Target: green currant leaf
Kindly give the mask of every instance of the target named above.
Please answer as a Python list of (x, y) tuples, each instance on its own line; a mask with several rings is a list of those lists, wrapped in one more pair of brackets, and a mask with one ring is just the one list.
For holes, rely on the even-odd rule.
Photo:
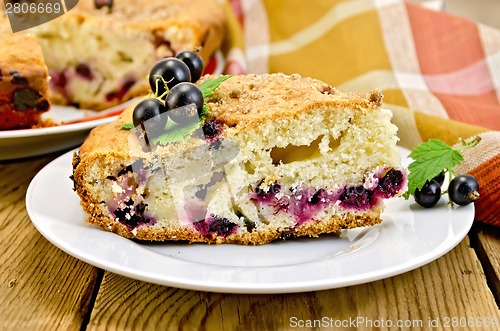
[(406, 199), (410, 194), (414, 194), (416, 189), (421, 189), (426, 182), (427, 181), (432, 179), (442, 171), (446, 169), (450, 171), (463, 160), (461, 153), (445, 143), (439, 140), (431, 139), (430, 140), (417, 146), (409, 155), (414, 161), (409, 165), (408, 169), (410, 172), (408, 179), (408, 194), (404, 195)]
[(222, 75), (215, 78), (210, 79), (203, 82), (199, 85), (199, 88), (202, 93), (204, 98), (206, 98), (213, 94), (216, 88), (220, 86), (223, 82), (235, 75)]
[(210, 108), (208, 107), (206, 103), (204, 103), (203, 106), (202, 112), (200, 116), (202, 119), (210, 112)]
[(178, 124), (170, 120), (167, 124), (165, 128), (165, 133), (154, 139), (152, 143), (164, 145), (171, 143), (180, 141), (184, 141), (187, 139), (200, 127), (201, 123), (202, 122), (198, 121), (183, 125)]
[(125, 130), (130, 130), (134, 128), (135, 127), (133, 123), (124, 123), (126, 124), (122, 124), (120, 127), (120, 129)]

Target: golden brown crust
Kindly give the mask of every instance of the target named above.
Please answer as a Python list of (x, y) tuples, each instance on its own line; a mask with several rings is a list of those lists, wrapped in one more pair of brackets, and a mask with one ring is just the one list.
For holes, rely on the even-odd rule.
[[(49, 109), (48, 98), (48, 71), (43, 59), (42, 51), (34, 36), (28, 33), (20, 32), (14, 33), (10, 30), (7, 17), (0, 15), (0, 114), (0, 129), (5, 129), (23, 127), (28, 127), (39, 124), (40, 115)], [(34, 107), (29, 107), (19, 106), (19, 100), (15, 100), (14, 93), (23, 90), (28, 90), (38, 94), (38, 100), (29, 103)]]
[(128, 139), (129, 131), (120, 129), (123, 124), (132, 122), (132, 115), (134, 104), (126, 109), (119, 117), (119, 118), (111, 123), (99, 126), (93, 129), (80, 148), (79, 152), (82, 159), (86, 158), (87, 155), (94, 154), (107, 154), (111, 151), (116, 151), (120, 154), (122, 154), (124, 159), (128, 158)]
[(20, 33), (12, 34), (8, 35), (0, 35), (0, 69), (2, 73), (0, 81), (0, 94), (10, 93), (17, 87), (13, 82), (13, 76), (8, 74), (15, 71), (20, 72), (20, 75), (28, 80), (29, 87), (38, 90), (45, 95), (47, 88), (48, 71), (43, 61), (43, 57), (41, 49), (33, 36), (29, 34)]
[(251, 245), (259, 245), (266, 244), (278, 239), (285, 240), (289, 238), (309, 236), (307, 237), (317, 237), (322, 234), (333, 233), (343, 229), (357, 228), (363, 226), (372, 226), (381, 223), (380, 214), (376, 211), (364, 213), (348, 213), (335, 216), (327, 220), (317, 221), (310, 221), (294, 229), (285, 228), (231, 235), (225, 238), (220, 236), (202, 235), (192, 227), (180, 227), (174, 230), (171, 230), (146, 226), (141, 226), (136, 229), (136, 236), (126, 226), (107, 217), (101, 213), (99, 208), (95, 205), (85, 204), (84, 207), (85, 211), (91, 215), (87, 221), (100, 227), (105, 230), (110, 231), (127, 238), (151, 241), (163, 241), (167, 240), (178, 241), (201, 242), (213, 244), (221, 244), (225, 243)]
[[(229, 126), (253, 126), (266, 121), (272, 121), (280, 117), (297, 116), (320, 107), (333, 107), (340, 110), (344, 108), (355, 109), (374, 109), (380, 107), (382, 96), (379, 91), (374, 91), (368, 94), (354, 93), (342, 93), (325, 83), (318, 80), (297, 75), (288, 75), (277, 73), (279, 74), (249, 75), (235, 76), (225, 81), (207, 101), (212, 116), (224, 122)], [(212, 77), (210, 76), (203, 76), (201, 82)]]
[(0, 95), (6, 93), (11, 93), (16, 87), (12, 82), (12, 77), (9, 77), (8, 72), (17, 71), (28, 80), (29, 87), (41, 92), (45, 96), (47, 91), (48, 71), (43, 59), (42, 49), (38, 44), (35, 37), (31, 34), (26, 32), (21, 32), (13, 33), (8, 19), (4, 12), (0, 12), (0, 69), (2, 74), (0, 76)]
[(135, 26), (145, 30), (154, 30), (167, 27), (174, 23), (181, 22), (179, 23), (191, 25), (202, 31), (218, 25), (225, 20), (221, 5), (219, 1), (194, 0), (187, 1), (183, 0), (149, 0), (146, 2), (140, 2), (136, 0), (124, 0), (114, 1), (111, 9), (108, 7), (96, 8), (95, 4), (95, 0), (80, 0), (77, 6), (67, 14), (75, 15), (90, 16), (97, 18), (115, 20), (118, 22), (126, 22), (130, 26)]

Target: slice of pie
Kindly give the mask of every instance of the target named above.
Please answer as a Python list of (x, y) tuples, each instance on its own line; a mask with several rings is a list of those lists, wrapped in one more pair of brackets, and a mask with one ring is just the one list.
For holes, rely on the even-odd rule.
[(399, 195), (405, 188), (407, 174), (401, 166), (397, 142), (397, 127), (391, 123), (391, 112), (381, 107), (382, 95), (377, 91), (367, 94), (345, 94), (320, 81), (295, 75), (267, 74), (234, 76), (222, 83), (206, 101), (210, 110), (203, 123), (187, 140), (155, 145), (151, 142), (147, 146), (136, 132), (122, 129), (122, 125), (131, 122), (133, 108), (127, 109), (116, 122), (94, 129), (73, 160), (75, 190), (79, 194), (83, 208), (90, 215), (87, 221), (125, 237), (146, 240), (186, 240), (190, 242), (257, 244), (265, 244), (277, 239), (301, 236), (315, 236), (344, 229), (375, 225), (380, 222), (385, 199)]
[(219, 0), (150, 0), (146, 1), (130, 0), (110, 1), (80, 0), (77, 6), (57, 19), (36, 27), (32, 30), (41, 45), (51, 78), (50, 87), (52, 101), (57, 104), (75, 105), (87, 109), (105, 109), (123, 102), (136, 96), (146, 94), (149, 88), (146, 77), (151, 67), (160, 59), (175, 55), (184, 50), (194, 51), (199, 48), (199, 52), (206, 64), (220, 47), (224, 37), (226, 17), (223, 6)]
[(7, 17), (0, 12), (0, 129), (11, 129), (28, 128), (41, 124), (41, 115), (49, 109), (50, 105), (48, 101), (48, 71), (43, 59), (42, 51), (34, 36), (25, 32), (12, 33)]

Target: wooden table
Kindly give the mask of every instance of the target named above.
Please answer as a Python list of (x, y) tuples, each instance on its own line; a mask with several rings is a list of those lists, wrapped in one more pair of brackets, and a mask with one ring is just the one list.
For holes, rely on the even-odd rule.
[[(344, 329), (370, 330), (372, 326), (395, 326), (399, 320), (417, 330), (420, 322), (425, 330), (439, 322), (441, 326), (448, 321), (449, 329), (466, 330), (459, 325), (466, 322), (472, 325), (491, 323), (492, 319), (500, 320), (499, 308), (500, 300), (500, 236), (498, 230), (475, 226), (464, 240), (448, 254), (425, 266), (398, 276), (366, 284), (337, 289), (306, 293), (275, 295), (235, 295), (199, 292), (166, 287), (135, 280), (104, 271), (73, 258), (50, 243), (32, 225), (25, 208), (25, 194), (30, 181), (38, 170), (60, 154), (18, 161), (0, 162), (0, 239), (1, 243), (0, 280), (0, 330), (160, 330), (171, 329), (194, 330), (254, 330), (301, 329), (319, 320), (327, 330), (344, 325)], [(491, 326), (477, 329), (496, 330), (500, 328)]]

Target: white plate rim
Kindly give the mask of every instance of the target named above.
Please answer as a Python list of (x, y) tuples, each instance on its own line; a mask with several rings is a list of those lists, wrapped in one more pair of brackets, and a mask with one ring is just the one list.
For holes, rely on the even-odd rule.
[(71, 132), (81, 131), (91, 129), (99, 125), (109, 123), (116, 119), (117, 115), (96, 120), (92, 120), (85, 122), (70, 124), (66, 124), (49, 127), (38, 128), (28, 129), (21, 129), (8, 131), (4, 131), (0, 132), (0, 139), (15, 138), (22, 138), (39, 136), (46, 135), (51, 135), (64, 133)]
[[(290, 293), (321, 290), (350, 286), (374, 281), (398, 275), (415, 269), (437, 259), (447, 253), (463, 240), (472, 226), (474, 211), (473, 205), (461, 207), (462, 214), (468, 216), (464, 224), (446, 245), (440, 245), (435, 249), (409, 261), (388, 268), (362, 273), (356, 276), (351, 276), (342, 278), (308, 281), (302, 281), (283, 283), (276, 282), (264, 283), (225, 283), (209, 281), (195, 282), (191, 280), (170, 275), (159, 276), (148, 272), (144, 272), (81, 250), (77, 251), (63, 238), (59, 238), (50, 231), (39, 217), (33, 205), (33, 194), (37, 188), (37, 184), (47, 170), (64, 161), (70, 166), (69, 160), (73, 152), (72, 150), (49, 163), (34, 177), (28, 188), (26, 196), (26, 206), (28, 214), (38, 231), (53, 244), (70, 255), (99, 268), (124, 276), (152, 283), (192, 290), (231, 293)], [(118, 242), (141, 246), (136, 243), (108, 232), (95, 228), (97, 236), (103, 236), (102, 239), (114, 238)], [(172, 258), (162, 257), (163, 260), (173, 262)], [(89, 226), (83, 219), (82, 225)]]
[(134, 98), (116, 106), (98, 112), (84, 109), (80, 109), (70, 106), (65, 106), (53, 105), (50, 110), (42, 115), (42, 119), (52, 119), (57, 125), (47, 127), (24, 129), (0, 130), (0, 161), (13, 160), (42, 155), (72, 148), (80, 145), (92, 129), (100, 125), (110, 123), (115, 120), (124, 109), (133, 103), (137, 102), (138, 98)]
[[(48, 135), (61, 134), (71, 132), (76, 132), (91, 129), (99, 125), (109, 123), (115, 120), (118, 116), (118, 115), (106, 117), (74, 123), (64, 124), (64, 123), (48, 127), (22, 129), (6, 130), (0, 130), (0, 140), (4, 139), (23, 138)], [(53, 105), (49, 111), (49, 112), (43, 114), (43, 118), (53, 118), (57, 123), (60, 119), (51, 115), (51, 111), (57, 110), (60, 111), (64, 111), (64, 109), (70, 109), (75, 113), (80, 113), (76, 119), (79, 120), (86, 120), (86, 115), (91, 116), (104, 116), (109, 113), (113, 113), (119, 110), (124, 109), (132, 103), (137, 102), (138, 98), (134, 98), (121, 104), (102, 111), (94, 111), (83, 109), (79, 109), (69, 106), (63, 106)]]

